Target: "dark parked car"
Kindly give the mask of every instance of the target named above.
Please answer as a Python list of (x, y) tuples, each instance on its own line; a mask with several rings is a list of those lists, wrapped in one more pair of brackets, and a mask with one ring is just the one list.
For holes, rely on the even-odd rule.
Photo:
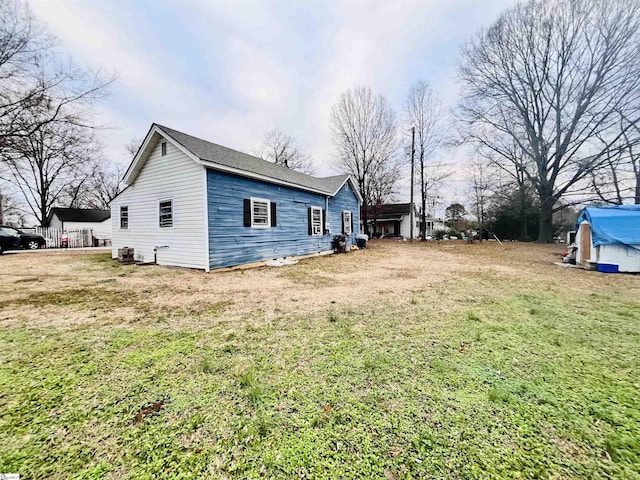
[[(19, 243), (17, 246), (17, 248), (29, 249), (38, 249), (44, 247), (46, 244), (46, 240), (42, 235), (26, 233), (12, 227), (4, 226), (0, 226), (0, 231), (6, 232), (5, 235), (16, 236), (19, 238)], [(15, 249), (16, 247), (15, 245), (10, 247)], [(8, 247), (3, 250), (9, 249)]]
[(20, 236), (12, 229), (0, 227), (0, 254), (7, 250), (12, 250), (19, 249), (21, 245)]

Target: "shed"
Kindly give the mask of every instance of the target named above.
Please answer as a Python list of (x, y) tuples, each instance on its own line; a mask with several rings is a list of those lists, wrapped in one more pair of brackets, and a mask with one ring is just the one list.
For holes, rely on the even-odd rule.
[(576, 227), (577, 263), (583, 264), (587, 261), (603, 264), (610, 264), (617, 265), (620, 272), (640, 272), (640, 205), (615, 205), (617, 206), (593, 207), (586, 207), (579, 216)]
[(74, 230), (92, 230), (96, 233), (110, 236), (111, 228), (111, 220), (110, 222), (111, 211), (107, 209), (96, 209), (66, 208), (54, 207), (51, 210), (47, 219), (47, 227), (56, 228), (66, 232)]

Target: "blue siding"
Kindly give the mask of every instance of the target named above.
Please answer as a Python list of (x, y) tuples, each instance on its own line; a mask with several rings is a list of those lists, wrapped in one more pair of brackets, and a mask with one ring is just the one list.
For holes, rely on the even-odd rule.
[[(207, 190), (209, 237), (209, 254), (210, 268), (218, 268), (271, 259), (326, 251), (332, 249), (332, 238), (341, 228), (341, 211), (352, 209), (354, 217), (354, 228), (355, 232), (359, 223), (357, 199), (347, 184), (334, 198), (329, 198), (329, 211), (327, 216), (331, 229), (331, 235), (313, 236), (308, 235), (308, 207), (315, 206), (326, 209), (325, 196), (215, 171), (207, 170)], [(244, 226), (244, 214), (243, 203), (245, 199), (252, 197), (266, 198), (277, 204), (277, 227), (258, 229)]]
[(342, 223), (342, 211), (351, 211), (353, 219), (353, 234), (350, 238), (350, 243), (355, 245), (355, 237), (359, 232), (359, 223), (360, 219), (359, 204), (357, 197), (353, 191), (348, 181), (338, 192), (335, 197), (329, 197), (329, 212), (328, 217), (331, 227), (332, 233), (336, 234), (341, 233)]

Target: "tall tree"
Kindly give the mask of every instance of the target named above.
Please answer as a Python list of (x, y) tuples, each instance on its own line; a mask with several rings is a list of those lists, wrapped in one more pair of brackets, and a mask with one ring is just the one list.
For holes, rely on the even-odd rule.
[(451, 228), (458, 229), (460, 221), (467, 213), (465, 208), (463, 204), (458, 203), (454, 203), (445, 208), (445, 216), (447, 225)]
[(490, 196), (489, 173), (489, 169), (487, 163), (484, 159), (476, 157), (469, 162), (469, 178), (472, 196), (472, 203), (478, 223), (480, 235), (479, 236), (480, 242), (482, 242), (485, 225), (487, 205)]
[(5, 187), (0, 189), (0, 225), (8, 225), (18, 227), (22, 226), (25, 224), (27, 216), (17, 201), (15, 196), (9, 193), (9, 189)]
[(427, 198), (431, 193), (450, 173), (439, 164), (432, 163), (429, 159), (440, 145), (443, 138), (441, 101), (432, 90), (427, 82), (420, 80), (410, 89), (406, 102), (406, 132), (415, 129), (415, 152), (418, 162), (417, 170), (420, 180), (420, 199), (421, 203), (420, 236), (422, 240), (426, 240), (426, 230)]
[[(523, 163), (524, 173), (536, 190), (541, 207), (539, 241), (550, 242), (553, 236), (552, 214), (560, 198), (581, 188), (594, 170), (601, 166), (607, 154), (640, 119), (640, 5), (637, 0), (529, 0), (506, 11), (495, 24), (468, 43), (463, 50), (459, 75), (463, 88), (463, 96), (456, 113), (463, 126), (464, 140), (491, 148), (507, 162), (514, 161), (501, 149), (505, 135), (517, 143), (528, 159)], [(629, 120), (625, 125), (618, 121), (620, 115)], [(605, 145), (598, 138), (606, 139)]]
[(1, 178), (13, 183), (21, 192), (25, 202), (40, 225), (45, 226), (50, 209), (57, 204), (76, 205), (77, 199), (81, 197), (83, 189), (87, 188), (90, 179), (96, 167), (95, 161), (98, 145), (85, 129), (69, 124), (50, 123), (40, 128), (28, 137), (18, 139), (4, 156), (4, 164), (0, 172)]
[(607, 204), (621, 204), (630, 197), (635, 204), (640, 204), (640, 123), (636, 123), (630, 130), (625, 130), (623, 135), (618, 144), (608, 151), (602, 168), (592, 172), (592, 188), (598, 200)]
[(258, 151), (256, 152), (259, 157), (285, 167), (311, 175), (315, 173), (312, 160), (310, 156), (300, 150), (297, 146), (294, 138), (276, 129), (266, 132), (263, 143)]
[[(396, 116), (391, 106), (384, 96), (374, 94), (369, 87), (357, 87), (342, 93), (339, 100), (332, 108), (330, 124), (334, 143), (338, 151), (337, 167), (353, 176), (363, 200), (363, 207), (374, 204), (378, 201), (384, 202), (391, 193), (400, 167), (396, 154), (398, 149)], [(368, 223), (368, 208), (362, 208), (362, 220), (366, 230)], [(384, 184), (388, 185), (384, 190), (378, 187)]]
[[(531, 188), (531, 183), (528, 178), (525, 163), (530, 170), (535, 168), (518, 143), (508, 136), (494, 136), (493, 145), (499, 145), (499, 154), (495, 148), (489, 148), (482, 144), (475, 144), (475, 154), (479, 159), (483, 159), (491, 172), (490, 188), (496, 195), (511, 199), (520, 198), (516, 205), (520, 220), (520, 240), (529, 240), (529, 221), (527, 217), (531, 204), (528, 200)], [(514, 198), (513, 188), (517, 189), (518, 195)], [(535, 215), (538, 220), (540, 215)], [(515, 207), (511, 203), (510, 208)], [(514, 217), (513, 212), (509, 214)]]
[(103, 79), (100, 74), (88, 72), (78, 67), (54, 51), (56, 40), (33, 16), (27, 4), (21, 0), (0, 0), (0, 20), (2, 24), (0, 31), (0, 153), (7, 148), (12, 148), (14, 142), (29, 137), (39, 129), (53, 123), (62, 123), (85, 127), (93, 126), (89, 109), (94, 102), (106, 95), (113, 78)]
[(91, 194), (88, 206), (92, 208), (97, 208), (108, 209), (110, 203), (125, 187), (123, 182), (123, 178), (126, 168), (116, 164), (109, 166), (99, 165), (94, 172), (90, 185), (91, 189)]
[(56, 39), (35, 19), (26, 3), (21, 0), (0, 0), (0, 134), (0, 175), (11, 182), (16, 191), (20, 192), (29, 208), (41, 224), (45, 222), (48, 211), (55, 202), (76, 204), (85, 196), (96, 162), (96, 153), (99, 147), (94, 140), (92, 130), (96, 127), (93, 109), (96, 102), (108, 94), (108, 88), (114, 79), (103, 79), (99, 73), (93, 73), (77, 67), (72, 61), (55, 52)]

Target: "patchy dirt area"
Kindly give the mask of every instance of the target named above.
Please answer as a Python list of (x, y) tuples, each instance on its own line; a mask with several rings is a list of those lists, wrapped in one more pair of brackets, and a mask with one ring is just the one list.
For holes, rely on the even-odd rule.
[[(122, 266), (105, 254), (97, 255), (87, 251), (43, 252), (36, 254), (11, 254), (0, 257), (0, 325), (13, 325), (25, 322), (32, 325), (68, 328), (90, 324), (102, 327), (107, 325), (164, 321), (170, 326), (178, 319), (181, 326), (213, 322), (224, 314), (225, 321), (255, 317), (268, 318), (273, 315), (311, 313), (329, 308), (355, 308), (383, 300), (388, 304), (408, 301), (416, 294), (428, 294), (430, 289), (450, 289), (454, 293), (457, 278), (476, 278), (499, 297), (501, 282), (517, 281), (546, 282), (551, 289), (579, 290), (581, 285), (602, 283), (636, 288), (640, 287), (640, 277), (628, 275), (611, 275), (564, 269), (554, 265), (563, 249), (563, 245), (507, 244), (501, 246), (494, 242), (472, 244), (449, 242), (423, 244), (381, 240), (369, 242), (369, 249), (344, 254), (305, 259), (296, 265), (210, 273), (158, 266)], [(473, 298), (465, 297), (465, 292), (456, 292), (464, 302), (472, 302)]]
[(0, 256), (0, 426), (0, 471), (18, 472), (26, 478), (282, 478), (441, 478), (476, 478), (480, 473), (492, 478), (638, 478), (638, 372), (640, 368), (640, 276), (591, 272), (554, 266), (564, 246), (553, 245), (444, 242), (426, 244), (379, 240), (366, 250), (302, 260), (297, 265), (209, 273), (156, 266), (120, 265), (104, 253), (67, 251)]

